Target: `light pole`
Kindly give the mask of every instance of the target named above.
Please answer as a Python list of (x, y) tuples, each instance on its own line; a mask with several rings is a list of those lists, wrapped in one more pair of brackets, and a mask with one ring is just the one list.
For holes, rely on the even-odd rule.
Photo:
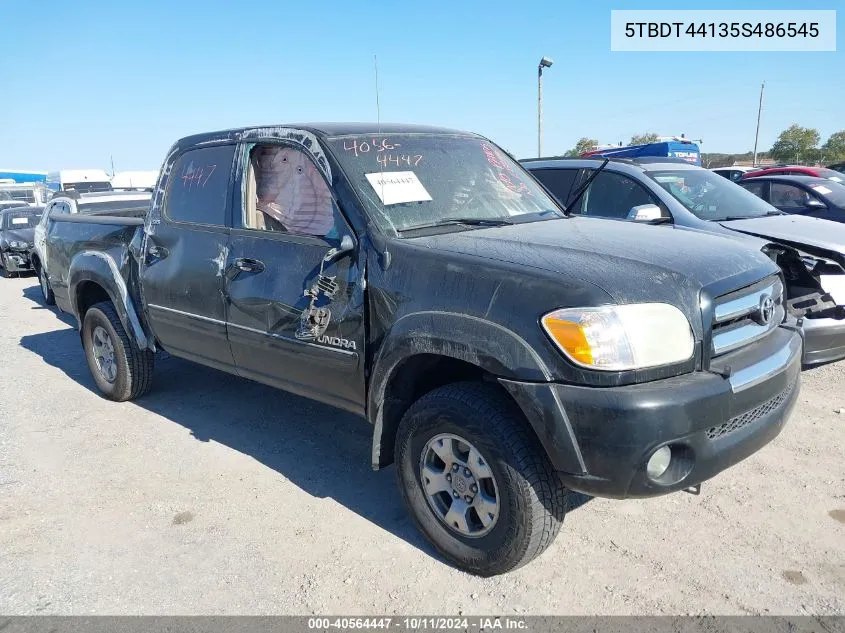
[(759, 131), (762, 108), (763, 100), (763, 93), (765, 85), (765, 82), (762, 82), (761, 86), (759, 103), (758, 110), (757, 125), (755, 134), (755, 138), (753, 154), (753, 166), (757, 166), (757, 151), (759, 135)]
[(543, 69), (551, 67), (554, 61), (549, 58), (542, 57), (538, 66), (538, 157), (542, 157), (542, 79)]

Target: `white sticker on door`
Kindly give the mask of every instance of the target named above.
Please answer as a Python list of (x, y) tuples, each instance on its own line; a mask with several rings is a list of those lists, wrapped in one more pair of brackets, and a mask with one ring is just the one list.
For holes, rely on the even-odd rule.
[(364, 174), (384, 205), (390, 205), (410, 202), (431, 201), (431, 197), (414, 172), (410, 171), (386, 172)]

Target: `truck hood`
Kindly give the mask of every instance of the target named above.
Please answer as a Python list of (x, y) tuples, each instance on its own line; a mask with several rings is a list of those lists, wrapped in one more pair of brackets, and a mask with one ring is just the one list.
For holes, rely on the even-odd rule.
[(34, 238), (34, 227), (30, 228), (18, 229), (7, 229), (2, 232), (2, 238), (4, 242), (18, 241), (22, 241), (32, 245)]
[(671, 226), (661, 227), (638, 225), (592, 218), (573, 217), (568, 218), (457, 232), (417, 238), (412, 241), (430, 248), (475, 256), (558, 273), (563, 276), (579, 278), (601, 287), (618, 303), (664, 301), (680, 307), (692, 322), (700, 322), (699, 293), (707, 286), (719, 287), (719, 294), (736, 289), (778, 272), (777, 266), (761, 252), (749, 247), (745, 241), (696, 232), (673, 231)]
[(833, 221), (796, 215), (779, 215), (720, 222), (723, 227), (743, 233), (794, 246), (799, 249), (807, 247), (816, 252), (820, 249), (841, 258), (845, 253), (845, 225)]

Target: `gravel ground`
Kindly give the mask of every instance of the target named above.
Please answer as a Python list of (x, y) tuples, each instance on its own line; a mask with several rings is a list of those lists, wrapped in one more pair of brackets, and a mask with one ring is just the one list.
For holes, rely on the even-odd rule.
[(394, 469), (374, 473), (369, 466), (370, 440), (367, 422), (315, 403), (170, 357), (157, 364), (153, 392), (134, 403), (114, 404), (96, 395), (71, 319), (42, 306), (35, 278), (0, 280), (0, 613), (9, 614), (484, 614), (845, 614), (845, 362), (806, 372), (798, 405), (786, 429), (770, 446), (703, 486), (700, 497), (681, 493), (642, 502), (577, 498), (557, 541), (539, 560), (509, 575), (483, 580), (460, 572), (438, 560), (407, 518), (395, 486)]

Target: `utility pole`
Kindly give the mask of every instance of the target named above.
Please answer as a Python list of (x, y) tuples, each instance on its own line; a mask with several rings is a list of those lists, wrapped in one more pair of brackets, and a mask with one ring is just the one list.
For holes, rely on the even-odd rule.
[(757, 150), (758, 146), (759, 132), (761, 116), (763, 99), (763, 95), (765, 84), (765, 82), (762, 82), (761, 86), (759, 103), (758, 110), (757, 125), (756, 129), (754, 146), (753, 157), (753, 165), (756, 166), (757, 164)]

